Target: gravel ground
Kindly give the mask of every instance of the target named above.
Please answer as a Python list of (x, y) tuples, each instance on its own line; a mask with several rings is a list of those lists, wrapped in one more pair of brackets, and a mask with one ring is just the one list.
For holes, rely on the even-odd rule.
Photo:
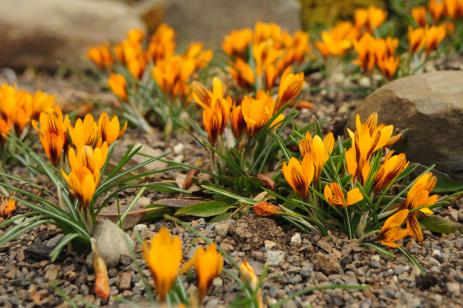
[[(444, 305), (457, 308), (463, 299), (461, 292), (463, 281), (463, 238), (457, 235), (435, 236), (425, 231), (425, 241), (420, 245), (410, 241), (406, 245), (428, 272), (422, 276), (417, 269), (413, 268), (405, 257), (399, 254), (394, 258), (385, 257), (341, 235), (334, 233), (329, 237), (301, 233), (290, 227), (278, 224), (275, 220), (247, 215), (235, 220), (229, 220), (214, 224), (208, 224), (202, 219), (191, 221), (190, 225), (215, 242), (237, 260), (248, 260), (259, 275), (265, 268), (268, 274), (263, 287), (264, 296), (269, 304), (275, 303), (289, 294), (313, 286), (336, 283), (345, 284), (367, 284), (369, 289), (362, 291), (326, 290), (299, 297), (286, 303), (285, 307), (305, 307), (310, 304), (315, 307), (332, 306), (365, 307), (392, 306), (423, 307), (438, 307)], [(108, 303), (102, 303), (92, 292), (94, 276), (83, 257), (68, 251), (53, 264), (48, 259), (47, 254), (61, 236), (53, 226), (43, 226), (0, 249), (0, 307), (31, 307), (35, 305), (50, 307), (65, 307), (74, 302), (81, 306), (86, 305), (114, 304), (111, 298)], [(146, 301), (142, 285), (132, 260), (128, 257), (122, 259), (118, 268), (109, 269), (111, 293), (138, 302)], [(205, 301), (207, 307), (225, 306), (237, 297), (238, 285), (223, 275), (215, 281)], [(196, 245), (202, 241), (183, 228), (167, 223), (173, 229), (173, 233), (180, 235), (184, 243), (184, 256), (191, 256)], [(145, 239), (149, 239), (164, 223), (138, 224), (134, 228)], [(141, 261), (138, 247), (137, 261), (143, 265), (145, 274), (149, 273)], [(190, 281), (185, 281), (185, 286), (189, 288)]]

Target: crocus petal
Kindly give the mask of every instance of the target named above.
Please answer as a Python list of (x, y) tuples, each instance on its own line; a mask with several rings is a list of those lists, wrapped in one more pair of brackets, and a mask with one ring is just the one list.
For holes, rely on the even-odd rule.
[(347, 198), (346, 203), (347, 206), (355, 204), (363, 200), (363, 196), (359, 188), (357, 187), (348, 192), (347, 194)]

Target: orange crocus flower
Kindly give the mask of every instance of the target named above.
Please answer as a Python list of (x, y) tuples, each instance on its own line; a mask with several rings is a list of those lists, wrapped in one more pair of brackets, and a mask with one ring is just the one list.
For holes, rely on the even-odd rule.
[(381, 229), (379, 234), (378, 239), (382, 245), (394, 248), (400, 247), (400, 244), (396, 243), (399, 241), (410, 235), (410, 230), (407, 228), (403, 228), (402, 226), (407, 218), (410, 210), (404, 209), (398, 211), (394, 214), (389, 217), (384, 223)]
[[(251, 136), (261, 128), (265, 126), (272, 117), (276, 111), (276, 103), (266, 92), (258, 91), (256, 99), (248, 96), (244, 97), (241, 103), (241, 108), (243, 117), (246, 124), (247, 130)], [(271, 126), (273, 127), (283, 120), (284, 115), (280, 114), (274, 121)]]
[(54, 164), (58, 164), (62, 154), (62, 152), (66, 143), (66, 123), (63, 117), (61, 110), (57, 105), (52, 112), (43, 112), (40, 114), (39, 121), (32, 121), (32, 125), (38, 133), (43, 148), (49, 160)]
[(175, 30), (164, 23), (158, 26), (155, 32), (151, 37), (149, 42), (148, 47), (147, 53), (149, 58), (155, 63), (160, 60), (173, 55), (175, 51), (176, 46), (175, 35)]
[(347, 195), (345, 196), (341, 186), (337, 183), (334, 182), (329, 184), (325, 185), (324, 192), (324, 196), (327, 201), (330, 205), (337, 206), (345, 207), (353, 205), (363, 200), (363, 196), (358, 187), (354, 188), (347, 192)]
[(408, 38), (409, 48), (412, 53), (416, 53), (419, 50), (424, 46), (425, 36), (425, 28), (416, 28), (418, 29), (409, 28), (408, 33)]
[(444, 3), (440, 0), (429, 0), (428, 4), (428, 8), (434, 21), (435, 22), (439, 21), (444, 11)]
[(308, 155), (303, 157), (302, 164), (297, 158), (291, 157), (288, 163), (284, 162), (282, 168), (282, 172), (287, 182), (293, 190), (301, 195), (301, 196), (306, 197), (309, 191), (310, 184), (314, 178), (314, 167), (313, 162), (310, 156)]
[[(197, 248), (191, 262), (194, 264), (197, 278), (198, 293), (199, 303), (203, 300), (206, 295), (209, 288), (212, 283), (213, 279), (217, 277), (221, 274), (223, 267), (223, 257), (217, 250), (215, 243), (213, 243), (208, 245), (207, 250), (202, 247)], [(191, 261), (185, 265), (184, 270), (188, 268)]]
[(389, 79), (392, 79), (396, 73), (400, 63), (400, 57), (397, 57), (392, 56), (384, 58), (383, 58), (379, 60), (378, 65), (379, 69), (384, 76)]
[(256, 78), (253, 70), (250, 66), (249, 64), (248, 64), (240, 58), (237, 58), (233, 65), (234, 66), (229, 67), (229, 72), (232, 77), (237, 83), (239, 85), (242, 87), (250, 87), (254, 85), (255, 84), (255, 80)]
[(376, 174), (374, 182), (374, 189), (376, 193), (390, 185), (393, 180), (399, 175), (408, 167), (409, 163), (406, 158), (406, 155), (402, 153), (393, 156), (394, 151), (390, 151), (385, 157), (383, 162), (380, 168)]
[(301, 93), (304, 82), (304, 74), (300, 73), (296, 74), (289, 73), (285, 75), (284, 74), (279, 86), (277, 100), (277, 104), (276, 109), (280, 109), (283, 106), (297, 97)]
[(209, 107), (206, 106), (203, 110), (203, 124), (206, 131), (208, 135), (209, 140), (211, 144), (215, 144), (218, 136), (222, 135), (229, 120), (230, 116), (230, 109), (232, 104), (231, 99), (222, 99), (215, 102)]
[(199, 69), (203, 68), (207, 66), (211, 60), (213, 56), (213, 54), (212, 50), (208, 49), (204, 49), (204, 45), (201, 43), (194, 42), (196, 43), (190, 43), (187, 48), (184, 54), (185, 59), (190, 59), (194, 61), (196, 65), (196, 68)]
[(118, 97), (123, 101), (125, 101), (128, 99), (127, 90), (127, 82), (124, 76), (120, 74), (110, 74), (110, 75), (108, 79), (108, 85), (111, 91)]
[(118, 116), (113, 116), (110, 120), (107, 113), (103, 112), (100, 116), (98, 121), (99, 137), (99, 143), (103, 143), (106, 142), (109, 146), (113, 143), (124, 134), (127, 128), (128, 124), (126, 120), (124, 124), (121, 128), (120, 123)]
[(103, 43), (96, 46), (89, 48), (86, 55), (88, 59), (101, 69), (106, 70), (107, 70), (111, 69), (114, 63), (114, 60), (111, 53), (109, 44), (107, 43)]
[(9, 198), (0, 203), (0, 218), (6, 218), (11, 217), (16, 209), (16, 200), (11, 198)]
[(238, 138), (246, 127), (246, 123), (243, 116), (241, 108), (241, 105), (236, 105), (232, 107), (231, 116), (231, 123), (232, 129), (234, 136)]
[(32, 99), (32, 118), (34, 119), (38, 119), (38, 118), (42, 112), (52, 112), (54, 109), (56, 105), (56, 100), (55, 96), (49, 94), (42, 91), (38, 91), (33, 94)]
[(443, 1), (444, 7), (444, 12), (446, 16), (452, 19), (454, 19), (457, 17), (459, 2), (461, 0), (445, 0)]
[(176, 55), (158, 61), (152, 71), (152, 76), (162, 92), (173, 97), (185, 97), (189, 91), (188, 82), (195, 71), (195, 61)]
[(415, 22), (421, 27), (425, 27), (427, 24), (427, 11), (425, 6), (419, 6), (412, 8), (411, 13), (411, 14)]
[(74, 126), (71, 123), (68, 116), (66, 116), (65, 121), (69, 135), (71, 139), (72, 144), (77, 148), (81, 148), (85, 145), (94, 146), (98, 144), (99, 138), (99, 132), (98, 125), (94, 118), (92, 114), (88, 113), (90, 114), (86, 114), (83, 120), (81, 118), (77, 119)]
[(245, 28), (245, 29), (233, 31), (226, 35), (223, 41), (222, 46), (223, 50), (229, 55), (232, 56), (241, 57), (245, 55), (249, 46), (253, 39), (253, 32), (250, 28)]
[(418, 177), (408, 193), (403, 208), (410, 210), (410, 213), (407, 218), (407, 227), (410, 231), (411, 235), (418, 241), (423, 241), (423, 234), (419, 223), (417, 217), (420, 212), (426, 215), (430, 215), (434, 212), (428, 207), (435, 204), (438, 199), (438, 195), (430, 195), (437, 182), (437, 178), (429, 172), (427, 172)]
[(156, 290), (161, 301), (164, 302), (168, 293), (175, 281), (179, 273), (182, 260), (182, 242), (178, 236), (172, 236), (167, 228), (161, 226), (161, 230), (152, 237), (150, 245), (146, 242), (143, 243), (143, 256), (152, 274), (156, 286)]
[(432, 26), (425, 29), (424, 46), (427, 54), (428, 54), (432, 51), (438, 48), (439, 44), (443, 41), (446, 35), (446, 29), (445, 25), (440, 25), (442, 26)]
[(368, 176), (370, 169), (370, 159), (375, 152), (393, 144), (400, 138), (400, 135), (393, 136), (394, 127), (391, 125), (386, 126), (382, 124), (377, 125), (378, 116), (375, 112), (368, 117), (366, 122), (362, 123), (359, 115), (356, 116), (356, 128), (355, 133), (348, 129), (348, 132), (351, 138), (352, 146), (346, 152), (346, 156), (345, 156), (348, 172), (352, 177), (354, 179), (361, 179), (364, 183)]
[(334, 137), (331, 132), (326, 135), (323, 140), (317, 135), (313, 137), (311, 136), (310, 132), (307, 132), (304, 139), (301, 140), (298, 145), (302, 158), (308, 156), (312, 162), (314, 166), (314, 181), (318, 180), (325, 164), (328, 160), (334, 147)]

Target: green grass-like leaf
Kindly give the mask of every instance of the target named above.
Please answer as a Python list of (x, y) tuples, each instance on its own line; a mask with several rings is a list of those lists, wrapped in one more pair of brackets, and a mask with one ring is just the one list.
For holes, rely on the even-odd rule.
[(176, 211), (175, 216), (186, 216), (205, 217), (203, 218), (215, 216), (225, 213), (230, 209), (234, 207), (233, 206), (222, 201), (209, 201), (182, 208)]

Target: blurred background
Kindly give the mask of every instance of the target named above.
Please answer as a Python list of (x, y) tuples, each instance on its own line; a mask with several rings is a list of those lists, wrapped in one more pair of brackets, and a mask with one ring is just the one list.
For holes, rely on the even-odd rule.
[(223, 38), (229, 31), (248, 26), (253, 26), (256, 21), (275, 22), (291, 31), (299, 29), (307, 30), (313, 38), (317, 36), (317, 31), (343, 18), (349, 18), (355, 8), (376, 5), (387, 9), (389, 16), (401, 17), (401, 12), (405, 12), (421, 1), (385, 0), (206, 0), (1, 0), (0, 5), (0, 40), (2, 44), (0, 51), (0, 68), (22, 69), (29, 67), (53, 71), (59, 67), (81, 67), (84, 63), (83, 59), (87, 48), (104, 41), (114, 42), (123, 38), (129, 29), (138, 28), (151, 32), (163, 21), (176, 29), (179, 43), (190, 41), (202, 41), (209, 47), (219, 47)]

